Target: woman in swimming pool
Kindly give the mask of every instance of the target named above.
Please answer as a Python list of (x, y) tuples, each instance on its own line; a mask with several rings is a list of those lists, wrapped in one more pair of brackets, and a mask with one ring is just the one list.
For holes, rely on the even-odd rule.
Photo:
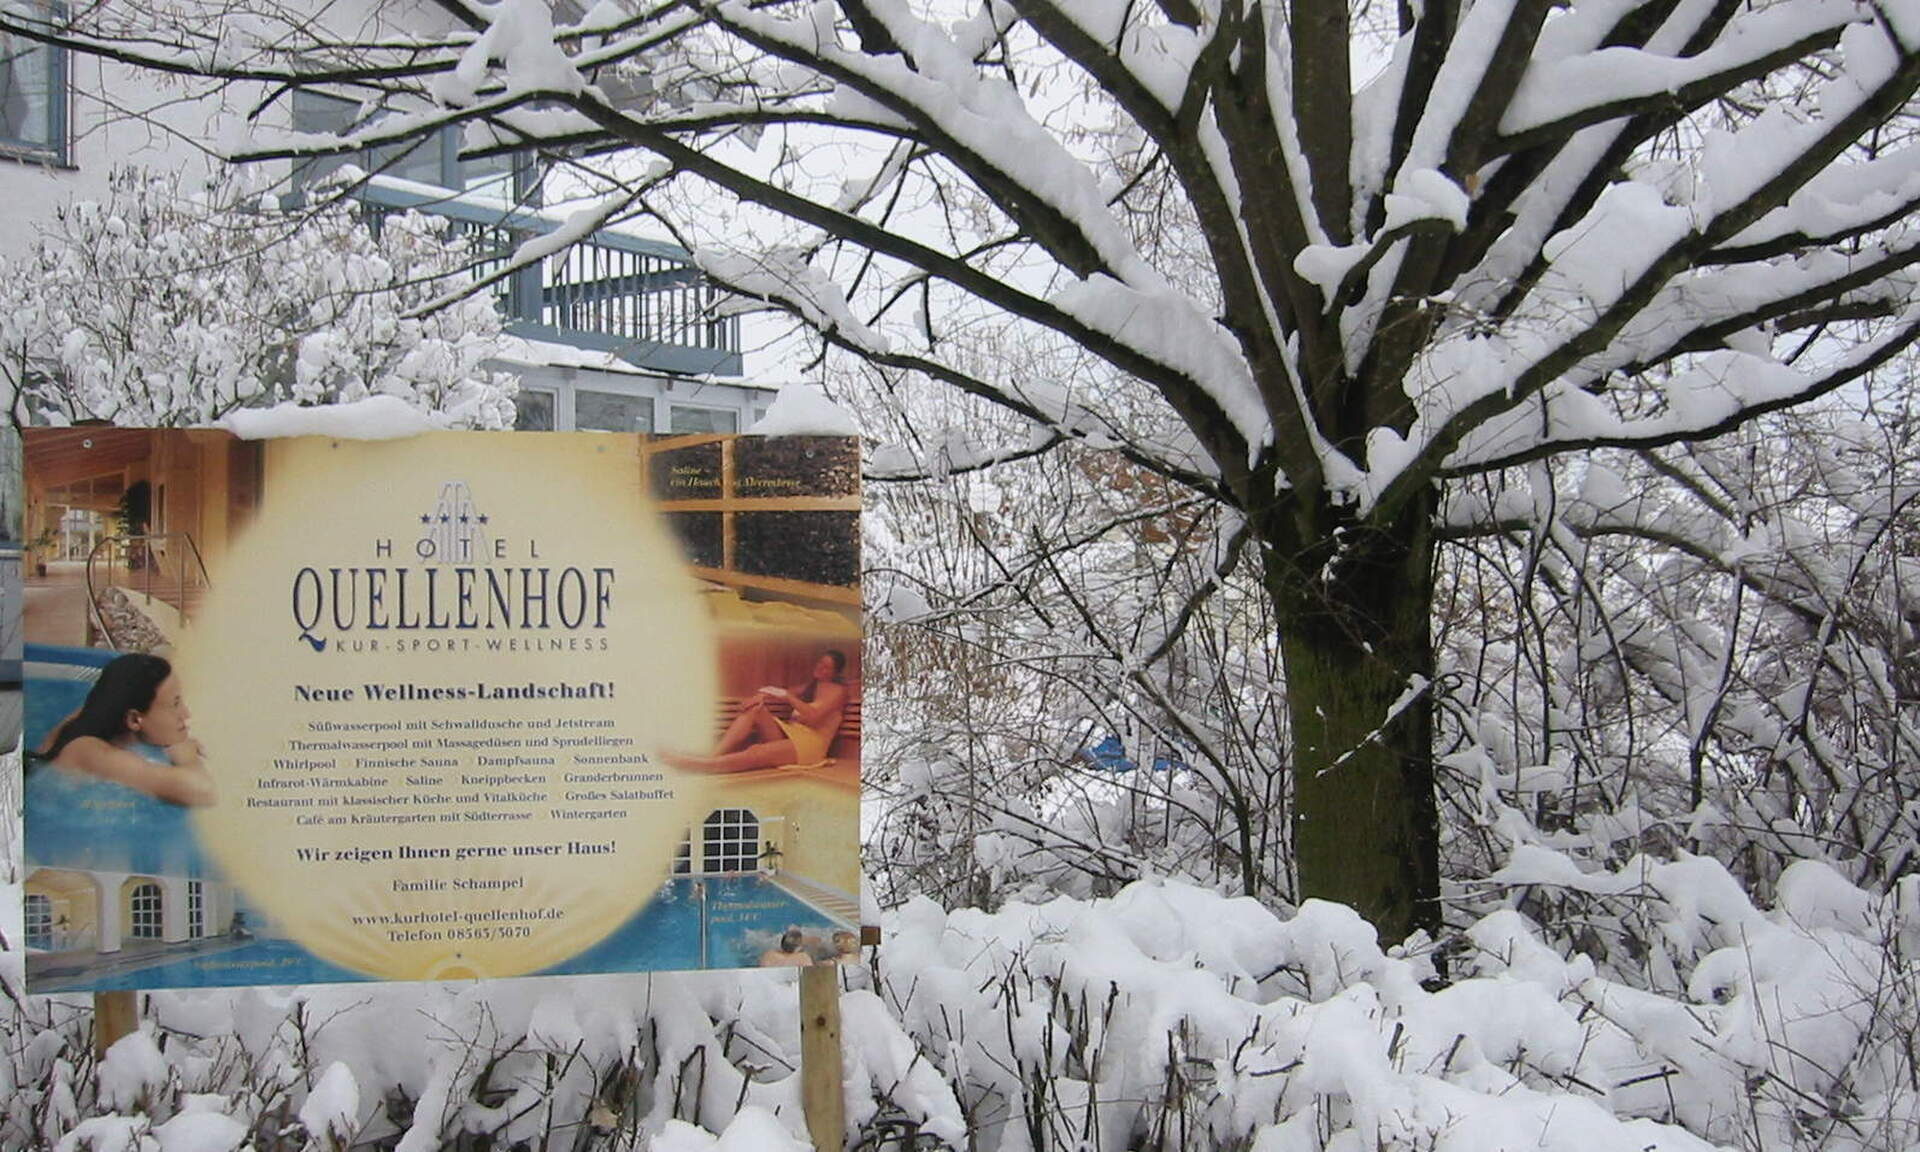
[[(813, 763), (823, 761), (842, 719), (848, 695), (844, 674), (848, 658), (838, 650), (827, 650), (817, 659), (810, 682), (792, 689), (764, 688), (748, 700), (718, 742), (711, 757), (668, 755), (665, 761), (683, 769), (720, 774)], [(770, 705), (779, 699), (791, 702), (792, 720), (781, 720), (773, 714)]]
[(216, 798), (212, 779), (203, 767), (204, 749), (189, 733), (189, 714), (179, 680), (166, 659), (138, 653), (119, 656), (105, 667), (81, 707), (58, 726), (42, 748), (38, 758), (60, 768), (117, 783), (163, 801), (182, 806), (211, 806)]

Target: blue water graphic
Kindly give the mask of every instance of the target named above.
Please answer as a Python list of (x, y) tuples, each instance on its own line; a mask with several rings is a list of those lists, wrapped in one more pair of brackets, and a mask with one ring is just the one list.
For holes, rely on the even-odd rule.
[[(656, 898), (607, 939), (541, 974), (586, 974), (599, 972), (752, 967), (786, 929), (794, 927), (824, 943), (836, 929), (850, 928), (780, 888), (770, 879), (752, 874), (670, 878)], [(707, 927), (703, 953), (701, 927), (703, 903)]]
[[(810, 946), (824, 949), (834, 930), (851, 928), (791, 895), (769, 879), (756, 875), (672, 877), (649, 904), (602, 942), (538, 975), (571, 975), (756, 966), (761, 955), (787, 928), (800, 928)], [(180, 946), (194, 953), (173, 958), (108, 955), (75, 964), (70, 957), (39, 955), (29, 957), (34, 991), (150, 989), (364, 982), (370, 978), (322, 960), (292, 941), (263, 938), (224, 944), (216, 939)], [(701, 926), (703, 906), (707, 925), (704, 953)]]
[[(316, 957), (290, 940), (260, 939), (242, 943), (235, 948), (194, 955), (125, 972), (89, 977), (78, 983), (78, 987), (97, 990), (122, 990), (163, 988), (209, 988), (248, 985), (277, 985), (368, 981), (369, 977), (341, 968)], [(35, 991), (56, 991), (63, 988), (58, 978), (42, 977), (35, 980)]]
[[(28, 866), (183, 877), (209, 877), (213, 871), (198, 849), (188, 810), (123, 785), (42, 762), (29, 762), (25, 780), (25, 859)], [(38, 749), (59, 723), (82, 706), (100, 667), (120, 654), (106, 650), (27, 645), (23, 733), (26, 749)], [(130, 750), (158, 764), (168, 763), (165, 749), (138, 743)]]

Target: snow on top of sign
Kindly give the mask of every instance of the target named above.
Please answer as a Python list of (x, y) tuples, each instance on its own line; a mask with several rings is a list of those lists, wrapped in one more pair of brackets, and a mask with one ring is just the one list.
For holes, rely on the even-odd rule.
[(856, 436), (860, 430), (849, 412), (837, 405), (817, 386), (805, 383), (791, 383), (782, 387), (764, 416), (748, 430), (753, 434), (773, 436), (815, 435), (820, 436)]
[(378, 396), (345, 404), (306, 407), (287, 402), (268, 409), (239, 409), (224, 416), (217, 425), (246, 440), (312, 435), (369, 440), (401, 438), (448, 426), (447, 417), (424, 412), (396, 397)]

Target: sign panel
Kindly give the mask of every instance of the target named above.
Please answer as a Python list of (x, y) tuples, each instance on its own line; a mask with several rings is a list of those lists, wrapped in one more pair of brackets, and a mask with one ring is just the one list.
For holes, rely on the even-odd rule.
[(25, 444), (30, 583), (26, 612), (26, 934), (31, 991), (455, 978), (830, 962), (849, 957), (856, 923), (859, 690), (857, 442), (847, 439), (446, 433), (379, 443), (310, 438), (248, 443), (210, 430), (30, 429)]

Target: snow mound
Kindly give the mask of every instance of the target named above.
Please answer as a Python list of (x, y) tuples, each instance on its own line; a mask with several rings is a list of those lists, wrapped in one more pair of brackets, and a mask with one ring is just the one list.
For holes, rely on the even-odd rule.
[[(1515, 851), (1504, 875), (1517, 905), (1557, 892), (1591, 924), (1631, 900), (1671, 978), (1654, 988), (1628, 981), (1604, 952), (1566, 955), (1518, 907), (1497, 907), (1455, 939), (1444, 980), (1421, 945), (1386, 950), (1352, 908), (1315, 900), (1284, 916), (1258, 901), (1168, 881), (1139, 881), (1106, 898), (948, 910), (922, 898), (889, 914), (872, 986), (842, 994), (846, 1113), (853, 1132), (930, 1149), (1153, 1148), (1157, 1131), (1181, 1133), (1168, 1147), (1296, 1152), (1537, 1148), (1570, 1152), (1704, 1152), (1715, 1144), (1782, 1152), (1809, 1147), (1807, 1131), (1838, 1137), (1818, 1146), (1872, 1152), (1911, 1149), (1920, 1103), (1901, 1055), (1916, 1030), (1910, 945), (1920, 914), (1912, 886), (1884, 897), (1864, 894), (1824, 864), (1803, 861), (1782, 878), (1773, 907), (1759, 907), (1721, 865), (1704, 857), (1636, 858), (1611, 871), (1534, 844)], [(790, 973), (725, 973), (153, 994), (151, 1020), (108, 1053), (92, 1100), (70, 1088), (58, 1030), (20, 1044), (20, 1073), (53, 1118), (41, 1143), (65, 1152), (236, 1152), (262, 1115), (297, 1112), (313, 1148), (377, 1139), (401, 1150), (441, 1148), (469, 1134), (536, 1148), (547, 1131), (589, 1131), (659, 1152), (802, 1152), (797, 999)], [(412, 1100), (409, 1112), (362, 1114), (361, 1100)], [(395, 1029), (394, 1020), (418, 1017), (432, 1027)], [(28, 1133), (0, 1125), (15, 1147)]]
[(158, 1140), (161, 1152), (236, 1152), (251, 1134), (247, 1125), (229, 1115), (204, 1111), (179, 1114), (153, 1130), (153, 1136)]
[(311, 1135), (325, 1142), (328, 1137), (334, 1137), (338, 1146), (347, 1147), (358, 1127), (360, 1101), (358, 1084), (350, 1069), (343, 1063), (337, 1061), (330, 1065), (311, 1091), (298, 1113), (299, 1120)]
[(1847, 1094), (1871, 1116), (1914, 1116), (1917, 1096), (1888, 1075), (1861, 1076), (1860, 1056), (1885, 1044), (1861, 998), (1901, 983), (1884, 951), (1834, 925), (1865, 931), (1873, 921), (1843, 879), (1806, 870), (1773, 913), (1757, 911), (1719, 864), (1698, 858), (1633, 864), (1614, 875), (1549, 864), (1536, 848), (1514, 870), (1533, 884), (1563, 884), (1584, 892), (1653, 894), (1669, 918), (1659, 929), (1674, 941), (1692, 940), (1693, 987), (1675, 998), (1606, 979), (1587, 956), (1562, 957), (1518, 911), (1497, 910), (1467, 932), (1470, 948), (1438, 991), (1425, 958), (1387, 953), (1351, 908), (1311, 901), (1288, 919), (1254, 901), (1169, 882), (1139, 881), (1110, 899), (947, 912), (924, 900), (906, 906), (889, 924), (883, 993), (962, 1100), (1002, 1099), (1014, 1115), (1042, 1114), (1063, 1147), (1108, 1132), (1141, 1132), (1179, 1123), (1191, 1146), (1322, 1152), (1360, 1148), (1685, 1150), (1699, 1152), (1765, 1131), (1764, 1148), (1791, 1148), (1793, 1127), (1809, 1120), (1779, 1103)]
[(163, 1092), (169, 1078), (170, 1066), (149, 1033), (137, 1030), (116, 1041), (108, 1050), (98, 1070), (98, 1078), (101, 1100), (113, 1110), (131, 1111)]
[(773, 1115), (764, 1109), (750, 1106), (742, 1109), (721, 1134), (717, 1137), (691, 1124), (671, 1120), (651, 1144), (652, 1152), (806, 1152), (811, 1146), (793, 1138)]

